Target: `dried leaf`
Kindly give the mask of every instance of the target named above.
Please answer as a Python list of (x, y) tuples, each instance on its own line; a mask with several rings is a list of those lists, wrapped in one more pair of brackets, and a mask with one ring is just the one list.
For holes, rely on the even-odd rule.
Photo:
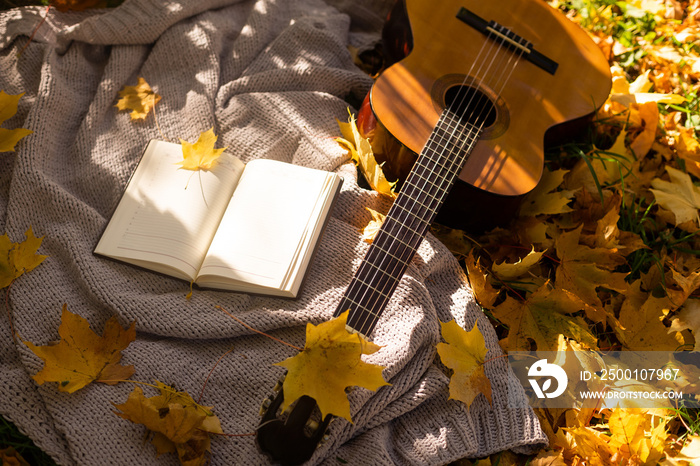
[[(617, 267), (625, 263), (625, 259), (617, 249), (597, 248), (591, 248), (579, 243), (582, 226), (569, 232), (562, 233), (556, 241), (556, 252), (561, 261), (556, 270), (556, 287), (571, 292), (586, 303), (603, 313), (603, 305), (596, 289), (602, 287), (624, 293), (629, 286), (625, 280), (627, 273), (611, 272)], [(596, 321), (600, 320), (600, 313), (597, 318), (589, 314)]]
[[(662, 418), (656, 426), (652, 428), (650, 420), (644, 410), (618, 408), (613, 410), (609, 418), (610, 439), (609, 444), (618, 451), (618, 458), (624, 458), (632, 464), (647, 465), (656, 465), (658, 461), (664, 454), (665, 439), (667, 435), (665, 429), (666, 423)], [(651, 433), (647, 437), (647, 432)]]
[(627, 348), (634, 351), (675, 351), (683, 344), (677, 340), (676, 334), (669, 334), (668, 329), (662, 322), (665, 316), (676, 307), (670, 301), (668, 297), (658, 298), (641, 289), (641, 280), (637, 280), (631, 284), (621, 308), (619, 318), (621, 328), (614, 329), (619, 340)]
[(700, 178), (700, 144), (695, 137), (693, 128), (680, 127), (679, 130), (679, 139), (676, 147), (678, 156), (685, 161), (685, 165), (688, 172)]
[(13, 243), (7, 235), (0, 236), (0, 289), (7, 287), (17, 278), (35, 268), (48, 256), (36, 254), (44, 237), (38, 238), (34, 236), (31, 226), (25, 233), (26, 239), (20, 243)]
[(465, 260), (465, 266), (467, 270), (470, 284), (473, 291), (478, 301), (481, 306), (490, 309), (498, 296), (499, 291), (494, 288), (488, 280), (488, 275), (484, 271), (483, 267), (480, 265), (479, 260), (475, 258), (472, 250), (470, 252)]
[(208, 170), (212, 168), (220, 156), (226, 148), (214, 149), (215, 144), (218, 138), (214, 133), (212, 127), (210, 130), (201, 133), (197, 141), (193, 144), (181, 139), (183, 154), (183, 161), (178, 163), (183, 168), (189, 170)]
[(484, 364), (487, 352), (483, 336), (479, 330), (476, 321), (469, 333), (460, 327), (456, 321), (452, 320), (446, 323), (441, 322), (442, 336), (445, 341), (437, 344), (437, 351), (444, 365), (453, 370), (449, 385), (450, 399), (455, 399), (463, 402), (468, 408), (479, 393), (483, 394), (491, 404), (492, 400), (491, 384), (484, 371)]
[(350, 112), (349, 123), (338, 122), (343, 138), (337, 138), (336, 141), (350, 152), (352, 160), (359, 166), (362, 173), (365, 177), (371, 188), (380, 193), (388, 196), (395, 197), (394, 188), (395, 182), (389, 182), (386, 178), (381, 167), (376, 161), (370, 143), (366, 138), (362, 138), (357, 127), (355, 117)]
[[(0, 128), (0, 152), (11, 152), (15, 150), (15, 146), (19, 140), (34, 132), (23, 128), (11, 129)], [(19, 100), (25, 94), (11, 95), (0, 90), (0, 125), (16, 114)]]
[(121, 353), (136, 338), (135, 322), (126, 330), (120, 326), (115, 315), (106, 322), (102, 336), (95, 335), (86, 319), (70, 312), (64, 303), (61, 321), (58, 332), (61, 339), (58, 343), (44, 346), (36, 346), (28, 341), (23, 342), (45, 363), (43, 369), (32, 377), (39, 384), (46, 382), (57, 382), (59, 391), (72, 393), (94, 381), (112, 384), (130, 377), (134, 371), (133, 366), (123, 366), (119, 364)]
[(695, 338), (694, 351), (700, 351), (700, 303), (696, 300), (688, 300), (682, 307), (673, 319), (670, 327), (667, 333), (676, 332), (680, 332), (687, 329), (691, 330)]
[(652, 93), (648, 92), (651, 88), (653, 84), (649, 79), (650, 70), (641, 73), (633, 83), (629, 83), (622, 77), (617, 77), (614, 81), (613, 91), (610, 97), (611, 101), (621, 104), (627, 107), (633, 104), (657, 103), (678, 104), (685, 102), (685, 98), (679, 95), (673, 94), (668, 94)]
[(694, 185), (689, 175), (681, 171), (670, 166), (665, 167), (671, 181), (666, 181), (659, 178), (652, 180), (651, 185), (656, 189), (650, 189), (659, 205), (673, 212), (675, 219), (675, 226), (690, 221), (694, 221), (700, 223), (700, 217), (697, 210), (700, 209), (700, 188)]
[(389, 385), (382, 377), (383, 366), (365, 363), (361, 359), (362, 354), (372, 354), (378, 351), (381, 347), (366, 340), (356, 333), (351, 333), (345, 328), (349, 310), (339, 316), (316, 326), (308, 322), (306, 329), (306, 343), (303, 351), (296, 355), (276, 364), (289, 369), (283, 385), (284, 399), (282, 409), (286, 409), (293, 402), (305, 394), (316, 401), (323, 416), (330, 414), (345, 418), (352, 423), (349, 404), (345, 389), (352, 386), (360, 386), (373, 391), (384, 385)]
[(120, 98), (115, 106), (120, 110), (131, 110), (131, 120), (142, 120), (146, 118), (149, 113), (161, 99), (161, 96), (154, 92), (146, 81), (141, 77), (139, 77), (137, 86), (125, 86), (119, 93)]
[(386, 217), (386, 215), (380, 213), (366, 206), (366, 210), (370, 212), (372, 218), (362, 231), (362, 240), (368, 243), (372, 243), (376, 235), (379, 231)]
[(507, 296), (505, 301), (493, 309), (493, 315), (509, 328), (507, 337), (499, 342), (506, 351), (531, 350), (530, 339), (534, 341), (539, 351), (557, 351), (559, 335), (573, 339), (593, 349), (597, 349), (597, 338), (590, 332), (588, 324), (581, 317), (570, 315), (585, 308), (586, 304), (573, 294), (561, 289), (551, 289), (550, 284), (545, 284), (532, 294), (523, 302)]
[(14, 447), (10, 446), (5, 448), (0, 448), (0, 463), (3, 466), (31, 466), (20, 454)]
[(562, 183), (568, 170), (556, 170), (552, 173), (546, 168), (543, 173), (542, 178), (536, 187), (529, 193), (524, 198), (519, 211), (519, 216), (533, 216), (543, 214), (553, 215), (572, 211), (568, 204), (573, 194), (573, 190), (567, 190), (555, 191)]
[(508, 263), (504, 262), (492, 265), (492, 270), (499, 278), (506, 280), (513, 280), (525, 274), (539, 262), (544, 252), (535, 252), (534, 248), (524, 257), (515, 263)]
[(182, 465), (203, 465), (208, 463), (210, 451), (210, 433), (223, 433), (219, 420), (211, 411), (211, 407), (204, 407), (195, 402), (188, 393), (178, 391), (160, 382), (155, 383), (161, 394), (149, 398), (145, 397), (140, 387), (135, 387), (125, 403), (119, 405), (112, 403), (120, 412), (114, 412), (119, 416), (132, 422), (144, 425), (152, 435), (151, 440), (158, 454), (171, 453), (177, 453)]

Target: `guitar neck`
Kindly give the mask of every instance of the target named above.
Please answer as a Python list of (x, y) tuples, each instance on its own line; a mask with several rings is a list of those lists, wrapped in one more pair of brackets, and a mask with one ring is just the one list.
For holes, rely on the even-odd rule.
[(479, 127), (464, 121), (448, 107), (442, 113), (439, 120), (392, 206), (386, 218), (344, 294), (333, 316), (349, 310), (347, 325), (367, 337), (372, 333), (382, 312), (407, 268), (468, 157), (481, 131)]

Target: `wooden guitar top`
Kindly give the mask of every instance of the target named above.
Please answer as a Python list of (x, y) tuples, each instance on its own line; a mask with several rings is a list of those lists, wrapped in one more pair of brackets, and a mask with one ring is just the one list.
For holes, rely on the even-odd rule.
[[(602, 53), (587, 34), (558, 11), (539, 0), (502, 0), (490, 2), (470, 0), (445, 0), (439, 1), (405, 0), (414, 47), (407, 57), (385, 70), (375, 83), (370, 94), (371, 107), (377, 118), (392, 135), (414, 152), (419, 153), (428, 139), (445, 105), (445, 93), (452, 87), (465, 83), (478, 89), (489, 97), (497, 113), (496, 121), (484, 131), (458, 178), (489, 193), (517, 196), (528, 192), (539, 182), (543, 168), (543, 145), (545, 132), (555, 125), (589, 115), (604, 102), (608, 95), (611, 81), (608, 63)], [(462, 6), (487, 22), (494, 21), (532, 44), (533, 49), (557, 64), (554, 74), (521, 57), (515, 65), (519, 51), (501, 47), (474, 27), (457, 17)]]

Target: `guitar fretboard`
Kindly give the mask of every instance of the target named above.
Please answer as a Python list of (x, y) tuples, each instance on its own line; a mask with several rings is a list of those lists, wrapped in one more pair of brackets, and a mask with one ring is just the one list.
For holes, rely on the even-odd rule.
[(350, 310), (347, 325), (361, 334), (368, 336), (372, 333), (383, 310), (412, 259), (454, 182), (465, 163), (481, 131), (477, 125), (463, 121), (451, 109), (446, 107), (394, 202), (386, 218), (342, 298), (334, 315)]

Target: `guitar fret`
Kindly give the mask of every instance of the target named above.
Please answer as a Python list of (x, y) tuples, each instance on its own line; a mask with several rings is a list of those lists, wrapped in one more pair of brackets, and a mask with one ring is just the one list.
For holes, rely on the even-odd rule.
[[(435, 187), (439, 191), (447, 192), (447, 189), (441, 186), (434, 183), (432, 179), (426, 178), (419, 173), (415, 171), (411, 176), (411, 178), (415, 177), (430, 184)], [(411, 180), (411, 187), (422, 191), (418, 194), (423, 194), (431, 196), (435, 199), (439, 199), (441, 195), (437, 196), (422, 189), (418, 187), (415, 181)]]
[(386, 303), (390, 298), (418, 248), (457, 175), (462, 168), (481, 129), (462, 120), (447, 108), (442, 114), (385, 220), (346, 291), (334, 315), (338, 315), (349, 308), (348, 326), (366, 335), (371, 333)]
[(407, 266), (409, 262), (396, 256), (390, 252), (386, 250), (377, 244), (376, 245), (377, 241), (373, 242), (373, 246), (377, 245), (376, 246), (376, 250), (380, 251), (384, 254), (392, 258), (402, 264)]
[[(358, 307), (354, 309), (350, 306), (344, 305), (339, 306), (345, 309), (342, 312), (349, 309), (354, 316), (357, 312), (363, 312), (371, 315), (378, 319), (378, 314), (369, 309), (365, 306), (357, 302), (351, 298), (346, 296), (342, 299)], [(350, 320), (350, 315), (348, 318), (348, 325)]]
[[(413, 249), (415, 247), (410, 244), (403, 241), (387, 230), (385, 233), (391, 240), (399, 243), (409, 248), (409, 249)], [(395, 219), (389, 219), (391, 220), (401, 225), (401, 222), (399, 222)]]
[[(403, 206), (395, 203), (396, 207), (401, 209), (405, 212), (410, 215), (415, 219), (427, 226), (431, 224), (422, 216), (420, 216)], [(412, 231), (417, 234), (422, 234), (422, 232), (416, 230), (402, 223), (408, 229)], [(429, 210), (431, 209), (418, 201), (415, 201), (422, 206)]]
[(398, 280), (398, 278), (391, 274), (387, 272), (382, 268), (368, 261), (364, 263), (373, 268), (377, 271), (380, 272), (391, 279), (396, 280)]
[(375, 293), (376, 293), (388, 299), (390, 296), (384, 293), (372, 285), (359, 278), (356, 278), (357, 281), (364, 285), (369, 289)]

